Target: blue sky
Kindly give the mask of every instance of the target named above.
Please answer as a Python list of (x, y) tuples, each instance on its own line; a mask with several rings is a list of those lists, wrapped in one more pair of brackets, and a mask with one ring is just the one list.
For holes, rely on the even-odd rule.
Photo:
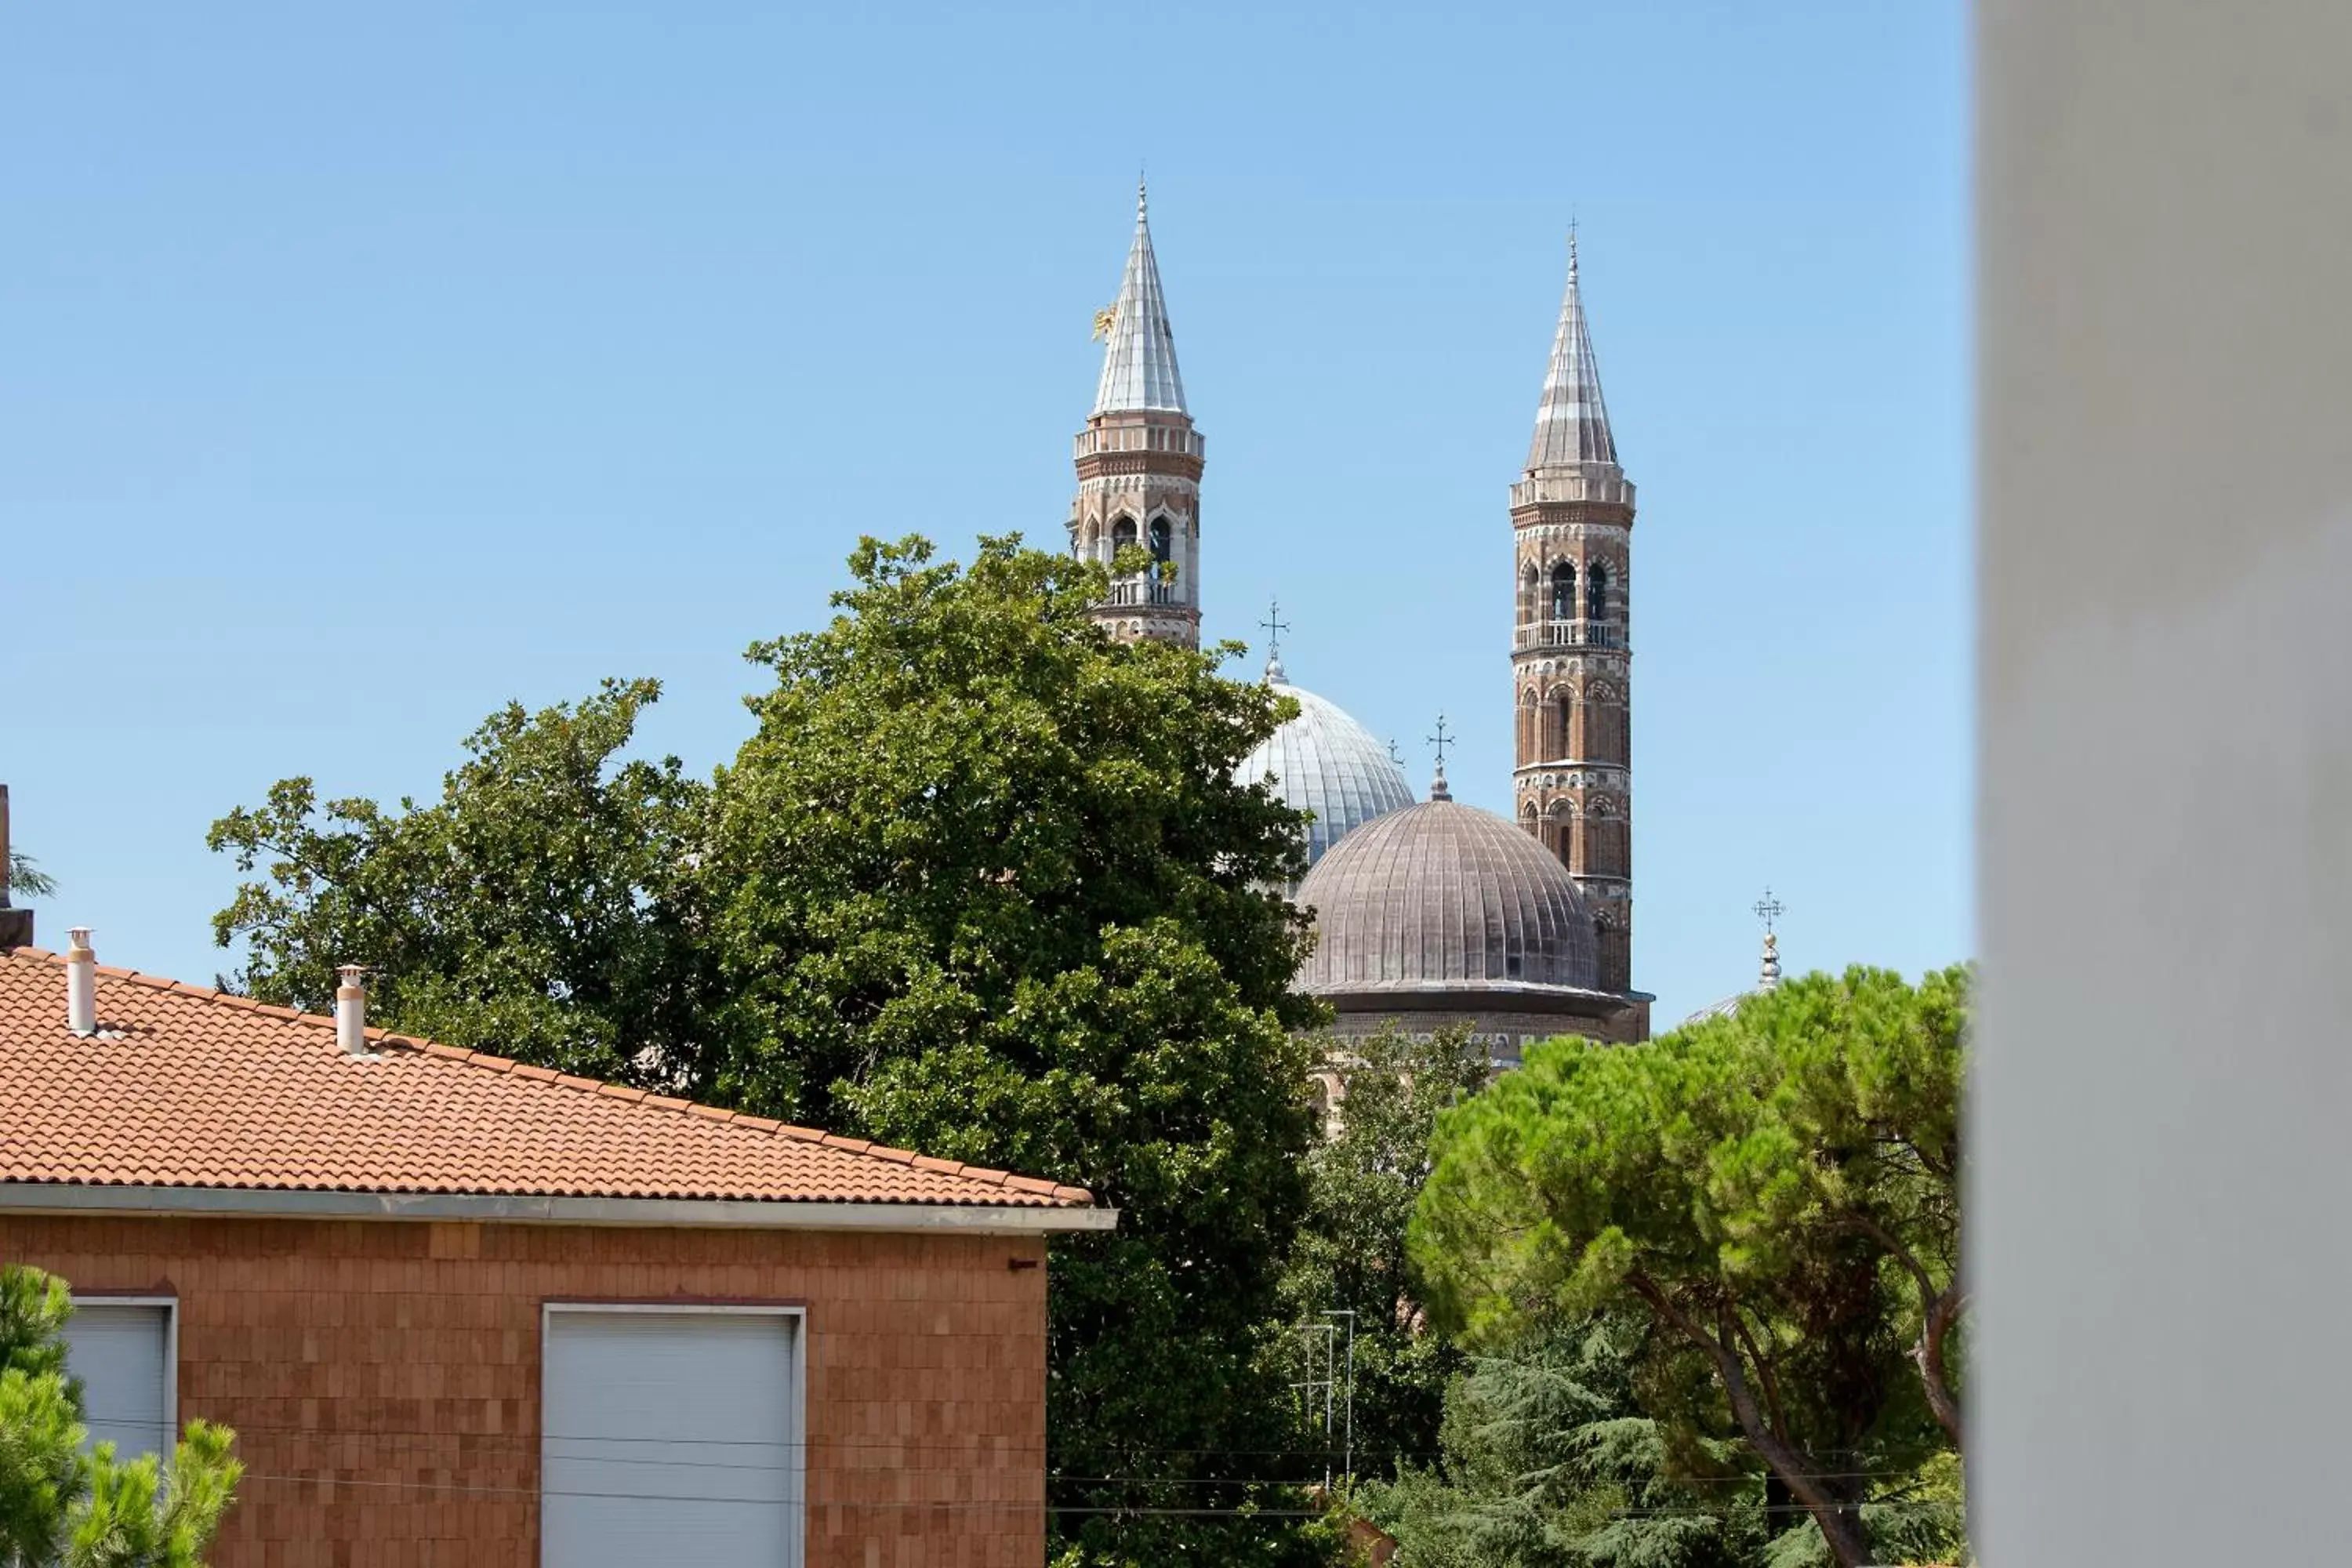
[(1418, 780), (1437, 711), (1463, 741), (1448, 765), (1457, 799), (1508, 807), (1511, 545), (1505, 503), (1535, 415), (1571, 216), (1619, 451), (1641, 494), (1633, 552), (1636, 977), (1665, 1022), (1753, 980), (1762, 887), (1780, 893), (1791, 968), (1875, 962), (1915, 972), (1970, 949), (1966, 16), (1955, 1), (1753, 5), (830, 7), (425, 4), (370, 8), (219, 3), (16, 8), (0, 29), (0, 768), (18, 838), (65, 886), (38, 913), (45, 942), (89, 922), (104, 961), (202, 981), (227, 965), (207, 926), (236, 879), (202, 844), (208, 822), (299, 772), (332, 795), (433, 795), (464, 733), (496, 705), (576, 697), (609, 673), (667, 682), (646, 740), (708, 771), (746, 733), (747, 644), (819, 622), (856, 534), (927, 531), (958, 553), (982, 530), (1058, 546), (1097, 362), (1088, 319), (1116, 290), (1141, 163), (1192, 412), (1209, 438), (1202, 580), (1209, 634), (1246, 638), (1278, 593), (1290, 675), (1402, 742)]

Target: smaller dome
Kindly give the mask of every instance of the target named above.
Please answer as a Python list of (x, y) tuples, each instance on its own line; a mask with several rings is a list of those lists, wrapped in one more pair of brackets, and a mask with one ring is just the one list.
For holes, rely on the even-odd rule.
[(1742, 993), (1718, 1001), (1685, 1016), (1681, 1026), (1687, 1027), (1714, 1019), (1732, 1016), (1737, 1014), (1750, 994)]
[(1565, 867), (1533, 837), (1503, 817), (1445, 799), (1441, 780), (1438, 797), (1384, 816), (1352, 833), (1312, 868), (1296, 900), (1313, 911), (1318, 943), (1296, 981), (1297, 989), (1315, 995), (1377, 992), (1597, 990), (1599, 968), (1596, 922)]
[[(1735, 1016), (1746, 1003), (1758, 994), (1777, 989), (1780, 981), (1780, 965), (1776, 933), (1768, 931), (1764, 938), (1759, 984), (1755, 990), (1729, 996), (1684, 1017), (1681, 1026), (1689, 1027), (1710, 1020)], [(1765, 898), (1769, 901), (1770, 894), (1768, 889)]]
[(1275, 692), (1294, 699), (1301, 710), (1238, 763), (1234, 777), (1242, 783), (1255, 783), (1272, 773), (1276, 794), (1290, 806), (1314, 814), (1307, 838), (1310, 867), (1343, 837), (1370, 819), (1412, 805), (1416, 797), (1402, 771), (1381, 743), (1342, 709), (1318, 695), (1287, 683), (1277, 662), (1269, 666), (1265, 682)]

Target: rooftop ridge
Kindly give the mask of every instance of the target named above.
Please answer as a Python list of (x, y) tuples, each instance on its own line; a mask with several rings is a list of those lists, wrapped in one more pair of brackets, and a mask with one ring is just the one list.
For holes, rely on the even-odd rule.
[[(364, 1032), (369, 1044), (488, 1072), (734, 1125), (795, 1142), (819, 1144), (862, 1158), (917, 1168), (994, 1188), (1051, 1197), (1068, 1205), (1090, 1205), (1094, 1199), (1087, 1189), (943, 1159), (657, 1093), (613, 1081), (584, 1078), (371, 1026)], [(94, 964), (97, 975), (317, 1029), (333, 1038), (336, 1020), (228, 992), (111, 965)], [(62, 953), (27, 945), (0, 952), (0, 961), (30, 962), (62, 970), (67, 963)]]

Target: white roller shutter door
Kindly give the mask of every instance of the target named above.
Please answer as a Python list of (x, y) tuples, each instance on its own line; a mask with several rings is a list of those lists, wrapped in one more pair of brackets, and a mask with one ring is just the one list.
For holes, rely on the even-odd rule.
[(543, 1343), (541, 1563), (547, 1568), (640, 1568), (646, 1563), (688, 1563), (719, 1568), (800, 1568), (803, 1533), (797, 1311), (625, 1310), (551, 1306), (545, 1312)]
[(110, 1440), (122, 1459), (151, 1452), (169, 1457), (174, 1442), (173, 1369), (171, 1364), (172, 1306), (151, 1302), (128, 1303), (97, 1299), (78, 1300), (66, 1327), (68, 1373), (83, 1381), (85, 1421), (90, 1444)]

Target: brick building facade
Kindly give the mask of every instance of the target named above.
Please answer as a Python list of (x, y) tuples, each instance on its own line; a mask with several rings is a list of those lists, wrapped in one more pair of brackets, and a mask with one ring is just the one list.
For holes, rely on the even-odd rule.
[[(220, 1568), (509, 1565), (649, 1560), (597, 1545), (598, 1533), (651, 1532), (665, 1561), (751, 1561), (702, 1546), (748, 1518), (776, 1548), (755, 1560), (834, 1568), (933, 1564), (1039, 1568), (1045, 1552), (1046, 1237), (1115, 1222), (1081, 1191), (665, 1099), (95, 964), (79, 943), (67, 959), (29, 949), (0, 955), (0, 1260), (36, 1265), (68, 1280), (91, 1322), (152, 1321), (142, 1409), (118, 1376), (91, 1376), (92, 1430), (152, 1432), (151, 1449), (194, 1417), (232, 1426), (247, 1472), (211, 1559)], [(730, 1389), (719, 1355), (776, 1369), (772, 1386)], [(718, 1426), (730, 1395), (761, 1426)]]
[(549, 1303), (778, 1304), (805, 1311), (805, 1561), (814, 1568), (956, 1564), (978, 1568), (1037, 1568), (1045, 1555), (1045, 1249), (1042, 1237), (485, 1223), (46, 1215), (0, 1209), (0, 1258), (57, 1273), (84, 1300), (121, 1295), (176, 1303), (176, 1412), (233, 1426), (247, 1473), (210, 1560), (218, 1568), (520, 1568), (540, 1563), (542, 1307)]

